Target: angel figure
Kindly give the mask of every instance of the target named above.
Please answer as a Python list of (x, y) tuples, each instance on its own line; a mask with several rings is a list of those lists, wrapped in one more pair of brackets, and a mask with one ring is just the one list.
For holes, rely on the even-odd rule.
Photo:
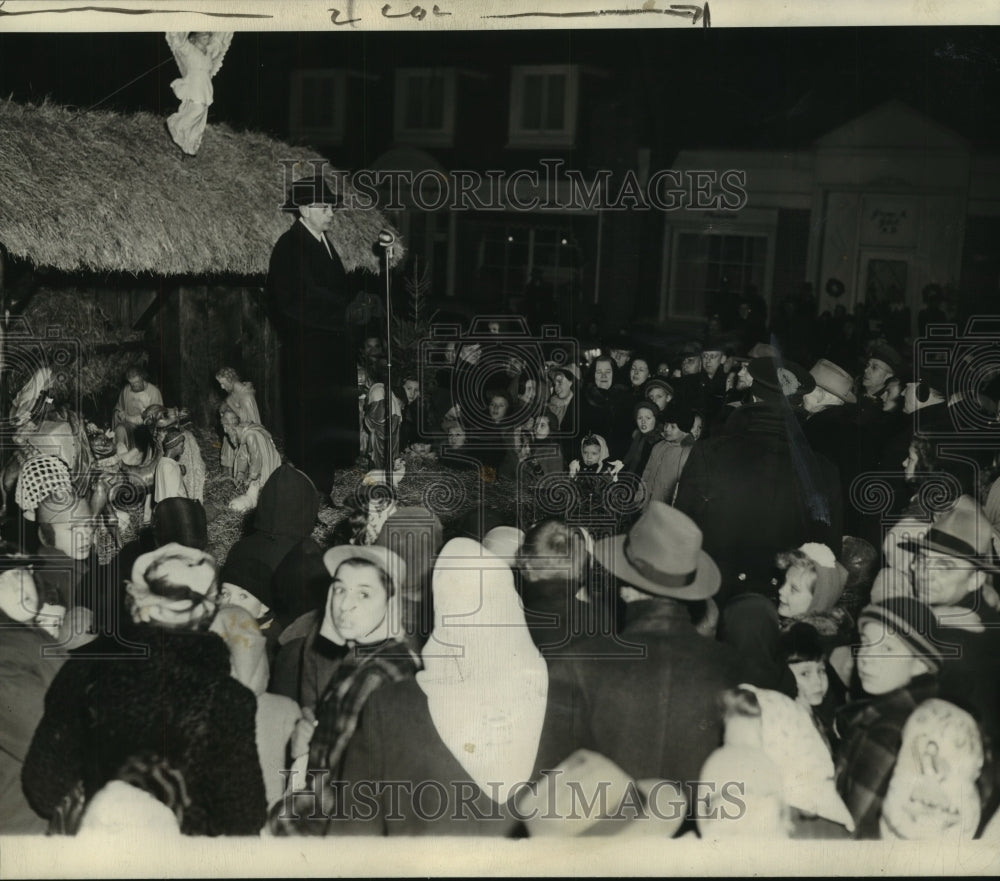
[(222, 66), (222, 62), (233, 37), (233, 32), (167, 32), (166, 38), (182, 76), (171, 83), (172, 90), (181, 103), (179, 110), (168, 118), (167, 127), (174, 141), (187, 155), (196, 155), (200, 147), (207, 120), (208, 107), (213, 103), (213, 91), (212, 80)]

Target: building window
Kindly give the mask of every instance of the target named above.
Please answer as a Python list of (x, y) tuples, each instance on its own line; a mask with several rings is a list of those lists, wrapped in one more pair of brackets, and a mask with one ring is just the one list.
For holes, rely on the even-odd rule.
[(769, 243), (768, 235), (749, 235), (696, 232), (677, 232), (674, 244), (674, 270), (671, 288), (670, 314), (679, 318), (703, 318), (714, 308), (720, 295), (740, 294), (752, 283), (759, 291), (766, 289)]
[(346, 91), (346, 78), (344, 70), (300, 70), (292, 74), (290, 108), (290, 132), (293, 138), (328, 144), (338, 144), (342, 141), (344, 130)]
[(575, 141), (578, 81), (577, 67), (564, 65), (519, 67), (512, 68), (509, 138), (509, 146), (572, 146)]
[(417, 145), (438, 146), (449, 146), (453, 143), (455, 107), (455, 80), (454, 69), (416, 69), (408, 68), (396, 70), (394, 121), (396, 139)]
[(482, 230), (477, 253), (477, 270), (480, 282), (485, 284), (491, 295), (495, 294), (508, 301), (522, 296), (534, 270), (540, 271), (542, 282), (555, 292), (577, 293), (581, 280), (582, 255), (578, 242), (569, 228), (556, 225), (526, 226), (522, 225), (488, 224)]

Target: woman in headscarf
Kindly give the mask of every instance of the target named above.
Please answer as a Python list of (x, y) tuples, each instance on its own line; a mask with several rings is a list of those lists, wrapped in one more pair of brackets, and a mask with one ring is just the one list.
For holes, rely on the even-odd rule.
[(531, 779), (560, 762), (582, 742), (571, 724), (573, 704), (561, 686), (549, 682), (547, 666), (532, 641), (507, 563), (471, 539), (457, 538), (446, 544), (438, 558), (433, 577), (435, 628), (422, 653), (424, 669), (415, 678), (386, 687), (371, 697), (344, 758), (339, 808), (326, 825), (329, 834), (370, 834), (508, 835), (518, 829), (518, 820), (509, 807)]
[[(308, 756), (308, 775), (304, 787), (294, 779), (291, 800), (274, 805), (269, 826), (274, 834), (324, 834), (325, 823), (315, 821), (311, 804), (330, 804), (329, 781), (339, 779), (342, 757), (353, 736), (364, 704), (376, 690), (389, 683), (412, 677), (419, 666), (419, 658), (405, 643), (401, 606), (402, 586), (406, 577), (406, 565), (397, 554), (379, 545), (363, 547), (344, 545), (328, 549), (323, 560), (332, 578), (326, 607), (318, 632), (320, 639), (347, 648), (322, 684), (318, 700), (310, 704), (310, 694), (304, 694), (303, 715), (291, 745), (292, 759)], [(311, 806), (296, 810), (296, 796)], [(307, 639), (306, 651), (312, 650)]]
[(21, 780), (32, 808), (59, 827), (61, 817), (74, 813), (111, 780), (129, 757), (147, 751), (161, 756), (184, 777), (190, 798), (180, 831), (190, 835), (257, 835), (266, 817), (264, 786), (255, 743), (255, 701), (252, 693), (230, 676), (230, 655), (224, 642), (208, 629), (215, 615), (219, 581), (213, 558), (203, 552), (172, 543), (137, 558), (127, 587), (131, 624), (115, 634), (102, 635), (76, 652), (62, 667), (46, 694), (44, 715), (28, 751)]

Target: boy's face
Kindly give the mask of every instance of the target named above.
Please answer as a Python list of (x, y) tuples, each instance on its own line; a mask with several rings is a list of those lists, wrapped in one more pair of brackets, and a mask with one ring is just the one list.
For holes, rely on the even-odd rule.
[(868, 619), (862, 619), (859, 626), (860, 642), (857, 658), (857, 666), (862, 688), (870, 695), (877, 696), (886, 694), (906, 685), (916, 676), (929, 671), (922, 660), (915, 656), (909, 646), (892, 631), (887, 629), (880, 622)]
[(551, 428), (549, 420), (547, 417), (538, 417), (535, 423), (534, 434), (536, 439), (541, 440), (548, 438), (550, 434)]
[(466, 437), (464, 429), (459, 426), (455, 426), (448, 430), (448, 436), (449, 444), (455, 447), (460, 447), (464, 445)]
[(600, 447), (597, 445), (588, 445), (582, 448), (581, 453), (583, 464), (588, 466), (592, 466), (598, 463), (600, 455)]
[(821, 704), (828, 690), (829, 682), (825, 664), (821, 661), (798, 661), (787, 664), (795, 678), (798, 692), (798, 699), (811, 707), (817, 706)]
[(664, 439), (670, 443), (679, 444), (685, 438), (685, 433), (674, 423), (669, 422), (664, 425), (662, 432)]
[(930, 551), (914, 554), (911, 564), (911, 570), (917, 597), (926, 604), (933, 606), (951, 605), (961, 600), (968, 594), (978, 589), (984, 578), (984, 574), (962, 560), (948, 555)]
[(411, 403), (419, 396), (419, 384), (417, 380), (406, 380), (403, 384), (403, 388), (407, 401)]
[(779, 615), (786, 618), (798, 618), (806, 613), (812, 601), (814, 584), (817, 576), (802, 566), (792, 566), (787, 570), (784, 582), (778, 592), (779, 603), (778, 608)]
[(652, 402), (662, 411), (670, 401), (671, 399), (666, 390), (658, 386), (654, 386), (648, 390), (647, 395), (648, 399)]

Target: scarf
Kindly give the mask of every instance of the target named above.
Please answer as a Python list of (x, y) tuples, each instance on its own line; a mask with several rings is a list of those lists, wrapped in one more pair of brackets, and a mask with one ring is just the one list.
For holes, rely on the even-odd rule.
[(426, 695), (431, 719), (446, 748), (486, 795), (499, 804), (505, 804), (515, 785), (531, 779), (546, 709), (548, 686), (548, 669), (531, 639), (514, 586), (512, 571), (505, 563), (472, 539), (458, 538), (447, 543), (438, 558), (433, 577), (435, 628), (422, 653), (424, 668), (415, 679)]

